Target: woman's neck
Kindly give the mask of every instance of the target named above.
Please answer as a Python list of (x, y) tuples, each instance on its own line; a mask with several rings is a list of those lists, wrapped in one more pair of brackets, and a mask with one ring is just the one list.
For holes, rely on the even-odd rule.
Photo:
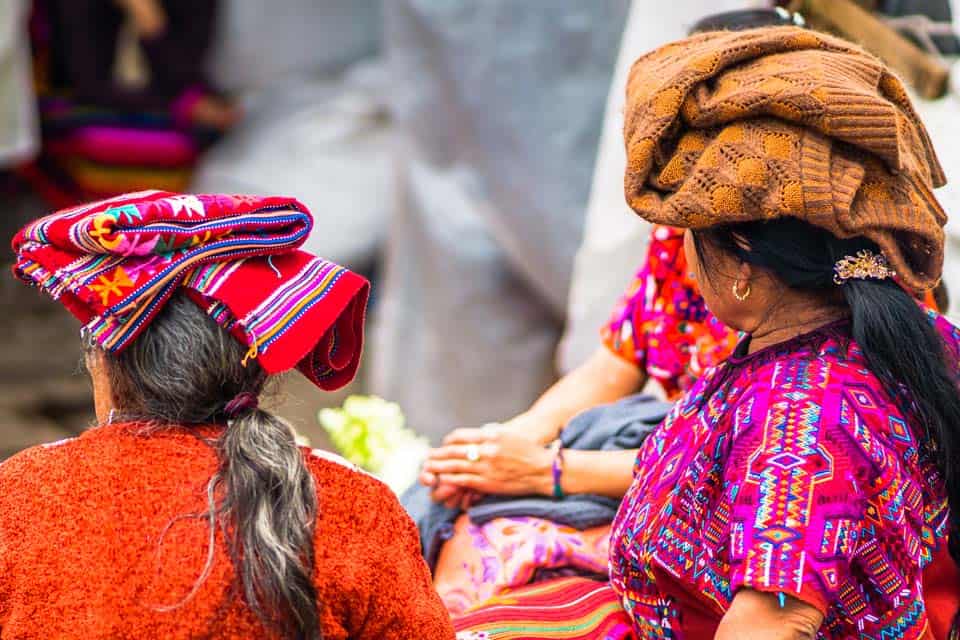
[(778, 313), (775, 318), (763, 323), (750, 333), (749, 354), (773, 345), (788, 341), (796, 337), (810, 332), (849, 316), (848, 310), (837, 307), (821, 307), (809, 310)]

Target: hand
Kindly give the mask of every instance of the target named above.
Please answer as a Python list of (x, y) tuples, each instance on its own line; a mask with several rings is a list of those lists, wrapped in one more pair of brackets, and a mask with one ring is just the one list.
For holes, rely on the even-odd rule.
[[(421, 480), (432, 479), (438, 486), (433, 499), (441, 496), (440, 491), (445, 485), (490, 494), (508, 495), (551, 494), (553, 487), (552, 473), (553, 453), (538, 443), (507, 428), (501, 427), (497, 429), (459, 429), (448, 435), (442, 447), (432, 450), (428, 455)], [(480, 457), (474, 461), (468, 460), (468, 453), (474, 446)]]
[(419, 481), (423, 486), (432, 487), (431, 498), (434, 502), (441, 503), (448, 508), (452, 509), (456, 508), (461, 510), (465, 510), (481, 495), (474, 492), (445, 482), (441, 482), (438, 476), (425, 470), (421, 470)]
[(190, 117), (194, 123), (212, 128), (221, 131), (227, 131), (238, 123), (243, 115), (241, 109), (233, 103), (212, 95), (203, 95), (191, 109)]
[(424, 468), (420, 472), (419, 481), (422, 485), (432, 488), (431, 498), (434, 502), (441, 503), (447, 508), (465, 511), (483, 495), (478, 492), (473, 491), (449, 483), (441, 481), (440, 477)]
[(156, 38), (166, 30), (167, 24), (167, 15), (161, 3), (157, 0), (116, 0), (118, 5), (127, 12), (139, 37), (146, 40)]
[[(441, 503), (448, 508), (465, 510), (482, 497), (482, 494), (446, 482), (442, 482), (438, 476), (422, 468), (419, 478), (420, 483), (428, 487), (432, 487), (431, 498), (434, 502)], [(477, 431), (498, 428), (502, 426), (492, 423), (483, 427)], [(449, 435), (444, 439), (443, 444), (448, 444)]]
[[(448, 508), (453, 509), (466, 510), (481, 498), (483, 494), (454, 485), (447, 482), (442, 482), (431, 474), (423, 472), (420, 477), (421, 483), (434, 488), (431, 492), (431, 499), (435, 502), (441, 503)], [(433, 478), (434, 480), (424, 481), (425, 477)]]

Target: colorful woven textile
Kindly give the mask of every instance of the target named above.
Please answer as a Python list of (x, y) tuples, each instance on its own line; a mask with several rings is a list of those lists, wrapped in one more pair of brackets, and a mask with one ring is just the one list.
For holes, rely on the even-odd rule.
[[(923, 433), (901, 398), (891, 398), (867, 368), (860, 348), (848, 337), (849, 325), (840, 323), (744, 357), (732, 356), (725, 363), (706, 372), (640, 449), (633, 481), (615, 521), (611, 541), (611, 580), (642, 638), (687, 637), (684, 627), (705, 616), (717, 624), (740, 587), (791, 595), (816, 607), (826, 615), (819, 638), (921, 638), (928, 630), (923, 571), (946, 544), (948, 512), (944, 484), (918, 435)], [(932, 312), (931, 319), (946, 339), (955, 360), (960, 352), (960, 331)], [(955, 611), (958, 592), (951, 584)]]
[(683, 248), (683, 230), (655, 225), (652, 231), (646, 260), (600, 333), (603, 343), (616, 354), (645, 371), (648, 376), (660, 383), (668, 397), (672, 399), (690, 388), (703, 371), (723, 361), (734, 350), (738, 334), (721, 323), (707, 309), (695, 281), (690, 278)]
[(359, 363), (368, 281), (344, 268), (297, 249), (310, 231), (313, 219), (305, 206), (292, 198), (231, 195), (182, 195), (166, 192), (150, 191), (129, 194), (56, 212), (24, 227), (12, 241), (18, 258), (13, 270), (18, 277), (43, 289), (74, 313), (94, 341), (108, 351), (119, 352), (134, 340), (179, 286), (219, 324), (249, 348), (248, 358), (256, 358), (267, 373), (276, 373), (296, 367), (323, 389), (337, 388), (351, 379)]
[(667, 45), (638, 59), (628, 79), (624, 131), (627, 153), (625, 188), (628, 204), (642, 217), (656, 223), (697, 229), (719, 224), (793, 216), (823, 228), (839, 238), (864, 236), (876, 242), (906, 285), (919, 291), (933, 288), (939, 280), (943, 258), (945, 214), (931, 191), (946, 182), (927, 132), (917, 116), (901, 83), (879, 60), (844, 40), (792, 26), (733, 32), (704, 33)]
[(610, 524), (581, 531), (540, 518), (528, 517), (496, 518), (482, 525), (473, 525), (465, 513), (455, 523), (452, 537), (445, 542), (439, 555), (434, 573), (434, 585), (450, 614), (456, 615), (509, 589), (523, 586), (542, 578), (545, 573), (566, 572), (570, 575), (584, 575), (607, 576)]
[(630, 623), (609, 583), (574, 577), (554, 580), (510, 591), (488, 601), (464, 615), (454, 619), (458, 640), (545, 640), (549, 639), (590, 640), (630, 640), (634, 638)]
[(151, 189), (178, 192), (187, 189), (199, 153), (212, 139), (210, 132), (176, 127), (172, 117), (164, 112), (126, 112), (81, 105), (62, 97), (46, 97), (40, 98), (40, 111), (43, 127), (43, 152), (32, 175), (25, 176), (40, 193), (56, 206), (70, 206), (90, 200), (106, 198), (129, 192)]

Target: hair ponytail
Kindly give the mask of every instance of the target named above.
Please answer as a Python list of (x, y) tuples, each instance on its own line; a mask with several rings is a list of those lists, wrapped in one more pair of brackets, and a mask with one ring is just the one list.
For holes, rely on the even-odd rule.
[[(255, 361), (242, 365), (246, 349), (182, 294), (175, 294), (147, 329), (122, 353), (115, 356), (102, 352), (119, 410), (117, 419), (164, 428), (173, 425), (187, 427), (229, 422), (215, 443), (220, 466), (207, 488), (208, 509), (204, 517), (211, 527), (206, 564), (194, 588), (180, 603), (158, 609), (169, 612), (188, 602), (209, 575), (214, 558), (215, 530), (218, 524), (225, 538), (243, 599), (264, 625), (293, 640), (320, 640), (319, 605), (312, 579), (314, 564), (314, 533), (318, 510), (316, 486), (288, 424), (254, 405), (268, 378)], [(240, 397), (247, 400), (236, 405), (230, 401)]]
[(245, 601), (261, 619), (284, 632), (285, 637), (309, 640), (320, 638), (316, 591), (312, 579), (314, 560), (314, 525), (317, 515), (317, 497), (313, 477), (307, 468), (289, 425), (266, 411), (254, 409), (231, 421), (218, 443), (221, 462), (220, 472), (211, 481), (223, 487), (223, 499), (219, 507), (224, 532), (242, 587)]
[[(841, 288), (852, 313), (852, 337), (861, 348), (869, 368), (882, 381), (889, 391), (911, 403), (926, 434), (927, 453), (932, 456), (944, 480), (947, 492), (950, 516), (948, 547), (951, 558), (960, 567), (960, 399), (957, 364), (951, 361), (944, 341), (927, 316), (902, 288), (890, 280), (848, 280)], [(960, 632), (960, 611), (953, 622), (953, 632)]]

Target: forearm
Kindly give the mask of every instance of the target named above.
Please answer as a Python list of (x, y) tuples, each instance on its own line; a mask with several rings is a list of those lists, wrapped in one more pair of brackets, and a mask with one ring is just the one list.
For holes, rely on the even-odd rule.
[(781, 598), (771, 593), (764, 593), (750, 589), (741, 589), (736, 594), (730, 607), (723, 617), (713, 640), (814, 640), (824, 616), (816, 607), (789, 596)]
[[(637, 455), (637, 450), (600, 451), (563, 450), (563, 470), (561, 476), (561, 487), (565, 494), (595, 494), (619, 499), (624, 496), (632, 481), (634, 463)], [(551, 473), (550, 484), (550, 493), (553, 494), (553, 482)]]
[(564, 425), (573, 417), (584, 410), (620, 399), (640, 389), (645, 381), (645, 377), (639, 368), (621, 359), (602, 345), (585, 363), (558, 381), (540, 397), (529, 410), (516, 419), (519, 427), (525, 429), (526, 434), (540, 442), (546, 443), (556, 438)]

